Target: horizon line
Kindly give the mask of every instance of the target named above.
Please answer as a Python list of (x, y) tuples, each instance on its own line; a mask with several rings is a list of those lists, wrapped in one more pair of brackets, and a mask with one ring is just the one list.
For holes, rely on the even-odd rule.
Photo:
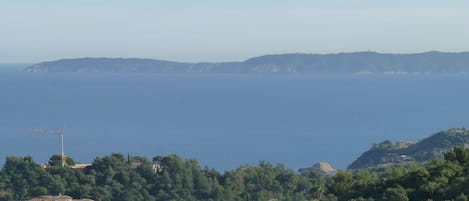
[(10, 61), (0, 61), (0, 65), (28, 65), (49, 62), (57, 61), (61, 60), (82, 59), (144, 59), (164, 61), (172, 62), (187, 63), (218, 63), (239, 62), (243, 62), (253, 58), (256, 58), (266, 56), (292, 55), (334, 55), (343, 54), (366, 53), (386, 54), (397, 55), (410, 55), (432, 53), (439, 53), (456, 54), (460, 54), (469, 53), (469, 51), (453, 51), (455, 52), (447, 51), (432, 50), (426, 51), (412, 52), (408, 53), (388, 52), (382, 52), (370, 50), (363, 51), (344, 51), (340, 52), (318, 53), (294, 52), (279, 53), (263, 54), (261, 55), (248, 57), (248, 58), (235, 61), (221, 61), (217, 62), (209, 61), (183, 61), (164, 59), (159, 58), (141, 57), (129, 57), (119, 56), (115, 57), (97, 56), (68, 57), (58, 58), (56, 59), (46, 60), (35, 62)]

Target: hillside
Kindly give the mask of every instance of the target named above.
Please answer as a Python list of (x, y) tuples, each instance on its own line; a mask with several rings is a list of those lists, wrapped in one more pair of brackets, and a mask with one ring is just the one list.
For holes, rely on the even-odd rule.
[(247, 74), (251, 73), (258, 74), (362, 74), (384, 73), (389, 74), (424, 73), (465, 73), (469, 72), (469, 53), (446, 53), (433, 51), (424, 53), (410, 54), (387, 54), (372, 52), (361, 52), (330, 54), (291, 54), (269, 55), (252, 58), (241, 62), (199, 63), (187, 63), (152, 59), (124, 58), (89, 58), (65, 59), (35, 64), (25, 69), (28, 72), (130, 72), (173, 73), (238, 73)]
[(455, 128), (439, 132), (418, 142), (401, 142), (393, 143), (389, 141), (385, 141), (377, 144), (374, 144), (372, 148), (364, 153), (357, 159), (349, 165), (348, 169), (357, 169), (370, 167), (385, 164), (391, 164), (409, 161), (415, 161), (419, 163), (424, 163), (435, 157), (442, 157), (445, 152), (455, 146), (466, 146), (469, 142), (469, 130), (462, 128)]
[[(31, 157), (8, 157), (0, 172), (0, 201), (16, 201), (21, 200), (42, 201), (72, 201), (72, 197), (84, 201), (178, 201), (182, 200), (199, 201), (275, 201), (348, 201), (355, 200), (368, 201), (377, 200), (381, 201), (468, 200), (469, 196), (468, 182), (469, 178), (469, 150), (457, 147), (445, 153), (444, 158), (432, 160), (423, 166), (413, 164), (396, 166), (379, 166), (379, 172), (369, 169), (354, 171), (339, 171), (335, 174), (325, 175), (314, 169), (305, 169), (299, 173), (287, 168), (282, 164), (275, 165), (261, 160), (257, 166), (243, 165), (238, 168), (222, 172), (206, 167), (201, 167), (195, 159), (183, 159), (175, 155), (163, 156), (156, 156), (151, 159), (139, 156), (126, 157), (121, 154), (114, 154), (102, 157), (96, 157), (90, 166), (77, 169), (67, 165), (63, 167), (58, 163), (59, 157), (51, 156), (48, 167), (35, 163)], [(319, 163), (319, 167), (330, 168), (324, 163)], [(154, 164), (158, 164), (156, 170)]]

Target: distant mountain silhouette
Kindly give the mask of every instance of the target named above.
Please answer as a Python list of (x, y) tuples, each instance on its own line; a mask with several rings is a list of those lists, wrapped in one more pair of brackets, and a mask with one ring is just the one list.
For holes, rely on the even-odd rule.
[(430, 52), (411, 54), (388, 54), (372, 52), (361, 52), (330, 54), (291, 54), (269, 55), (252, 58), (242, 62), (200, 63), (188, 63), (151, 59), (125, 58), (91, 58), (63, 59), (55, 61), (44, 62), (33, 65), (24, 70), (28, 72), (140, 72), (163, 73), (235, 73), (248, 74), (252, 73), (263, 74), (358, 74), (385, 73), (393, 74), (412, 73), (469, 73), (469, 52), (457, 53), (448, 53), (432, 51)]

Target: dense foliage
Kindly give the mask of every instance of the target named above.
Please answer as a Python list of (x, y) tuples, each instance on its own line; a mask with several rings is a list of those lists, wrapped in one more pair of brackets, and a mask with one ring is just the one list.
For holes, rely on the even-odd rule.
[[(388, 200), (396, 201), (413, 200), (468, 200), (469, 190), (469, 149), (455, 148), (445, 154), (445, 158), (432, 160), (423, 167), (416, 164), (404, 166), (392, 166), (353, 171), (339, 171), (335, 176), (326, 176), (314, 171), (305, 171), (298, 173), (281, 165), (273, 165), (267, 162), (260, 162), (258, 166), (244, 166), (221, 173), (213, 169), (201, 168), (196, 160), (184, 160), (174, 155), (166, 156), (157, 156), (151, 161), (141, 157), (133, 157), (127, 158), (119, 153), (96, 158), (91, 167), (79, 170), (68, 167), (62, 168), (56, 156), (51, 157), (49, 168), (44, 168), (34, 162), (31, 157), (8, 157), (0, 174), (0, 201), (20, 200), (29, 197), (49, 194), (56, 195), (60, 193), (65, 194), (78, 198), (89, 198), (100, 201), (122, 201), (183, 200), (187, 201), (196, 200), (222, 200), (231, 201), (260, 200), (264, 201), (283, 200), (301, 201), (306, 200)], [(70, 159), (67, 163), (74, 163)], [(158, 164), (157, 169), (153, 164)]]

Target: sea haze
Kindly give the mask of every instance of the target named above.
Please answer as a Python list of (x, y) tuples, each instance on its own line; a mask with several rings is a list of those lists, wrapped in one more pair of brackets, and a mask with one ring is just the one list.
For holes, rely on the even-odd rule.
[(158, 155), (177, 154), (185, 158), (195, 158), (202, 164), (222, 170), (235, 168), (243, 164), (256, 164), (260, 160), (283, 163), (292, 168), (306, 167), (317, 161), (328, 161), (335, 167), (344, 168), (374, 143), (387, 139), (394, 140), (415, 140), (423, 138), (434, 132), (453, 127), (461, 127), (468, 124), (469, 102), (469, 76), (461, 75), (369, 75), (325, 76), (303, 75), (199, 75), (100, 73), (26, 73), (3, 70), (0, 74), (0, 136), (0, 163), (9, 155), (32, 155), (37, 162), (46, 162), (49, 156), (60, 152), (60, 142), (58, 136), (27, 132), (26, 128), (41, 128), (60, 129), (65, 127), (65, 153), (79, 162), (91, 162), (93, 158), (114, 152), (151, 157)]

